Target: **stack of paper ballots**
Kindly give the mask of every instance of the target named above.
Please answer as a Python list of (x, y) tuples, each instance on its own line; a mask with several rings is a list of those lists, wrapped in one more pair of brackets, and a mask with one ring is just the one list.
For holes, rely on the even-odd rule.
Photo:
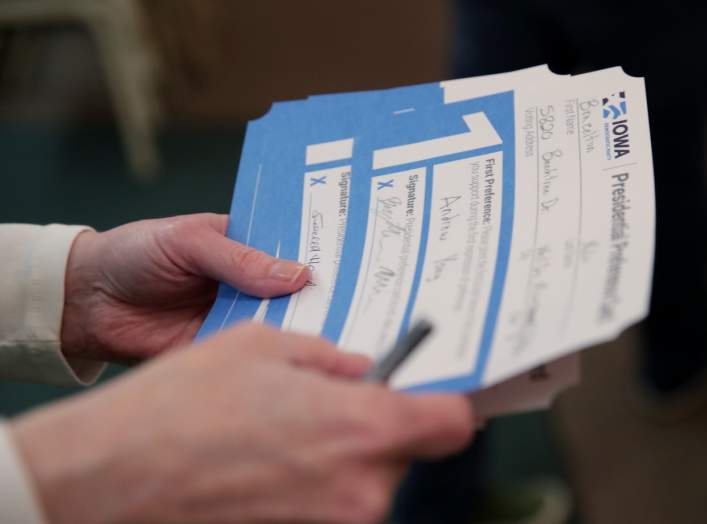
[(474, 393), (481, 417), (545, 406), (556, 392), (577, 380), (576, 350), (611, 339), (647, 314), (654, 250), (654, 191), (648, 117), (643, 79), (628, 76), (619, 67), (576, 76), (556, 76), (545, 65), (515, 72), (376, 91), (314, 96), (306, 100), (276, 103), (266, 115), (248, 125), (230, 216), (228, 237), (280, 257), (299, 260), (311, 268), (311, 282), (296, 295), (262, 300), (221, 284), (216, 301), (201, 330), (201, 338), (245, 318), (328, 338), (344, 349), (380, 358), (418, 317), (432, 321), (435, 331), (392, 378), (392, 387), (414, 391), (457, 391)]

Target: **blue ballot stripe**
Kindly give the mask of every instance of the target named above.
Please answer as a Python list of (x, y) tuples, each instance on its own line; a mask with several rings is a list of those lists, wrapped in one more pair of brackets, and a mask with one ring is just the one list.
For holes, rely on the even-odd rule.
[(369, 218), (370, 180), (368, 176), (360, 176), (359, 172), (365, 168), (359, 159), (355, 159), (352, 165), (352, 173), (349, 194), (349, 217), (345, 233), (345, 241), (335, 287), (335, 292), (322, 331), (322, 336), (335, 342), (339, 341), (352, 301), (359, 271), (359, 265), (364, 249), (366, 232)]
[[(442, 163), (499, 151), (503, 151), (503, 186), (496, 266), (476, 363), (467, 374), (454, 378), (416, 386), (410, 390), (438, 391), (469, 390), (476, 389), (481, 383), (491, 349), (504, 286), (512, 237), (515, 182), (515, 145), (513, 93), (505, 93), (475, 101), (480, 103), (503, 140), (503, 145), (466, 152), (376, 171), (375, 175), (392, 173), (424, 166), (428, 167), (421, 245), (412, 287), (401, 328), (398, 337), (402, 336), (407, 330), (421, 276), (428, 233), (433, 183), (432, 164)], [(349, 287), (346, 291), (340, 289), (341, 284), (337, 283), (336, 294), (341, 301), (330, 310), (324, 335), (338, 342), (348, 312), (358, 273), (358, 263), (347, 278), (340, 276)], [(352, 254), (359, 262), (365, 240), (367, 221), (361, 221), (351, 232), (358, 247)], [(370, 184), (367, 184), (359, 205), (368, 209)], [(347, 244), (351, 241), (347, 231)], [(408, 137), (408, 142), (414, 141)]]
[[(227, 231), (227, 236), (239, 242), (248, 243), (249, 226), (252, 233), (253, 207), (255, 205), (256, 187), (259, 182), (258, 172), (261, 168), (261, 159), (264, 146), (265, 119), (260, 119), (248, 123), (232, 200)], [(199, 340), (223, 328), (224, 324), (230, 324), (229, 319), (230, 314), (236, 307), (236, 303), (240, 297), (240, 293), (225, 283), (220, 283), (218, 289), (215, 303), (194, 339)]]
[[(270, 144), (277, 144), (278, 140), (266, 135), (273, 129), (277, 130), (277, 123), (272, 123), (285, 114), (320, 106), (319, 115), (326, 114), (327, 119), (320, 119), (319, 123), (325, 122), (336, 123), (336, 113), (350, 113), (356, 115), (359, 108), (364, 108), (365, 119), (370, 120), (371, 114), (378, 112), (386, 114), (402, 107), (407, 107), (417, 104), (418, 108), (442, 104), (441, 86), (436, 82), (415, 86), (409, 86), (384, 90), (313, 97), (308, 102), (296, 101), (275, 103), (266, 115), (249, 124), (241, 158), (241, 164), (231, 209), (228, 237), (244, 242), (246, 237), (241, 230), (245, 220), (243, 212), (247, 207), (246, 199), (252, 195), (252, 190), (243, 180), (252, 176), (254, 161), (265, 161), (262, 154), (266, 149), (265, 145), (268, 138)], [(243, 318), (248, 318), (254, 314), (258, 305), (253, 300), (259, 301), (238, 292), (222, 282), (219, 287), (215, 304), (198, 334), (196, 338), (202, 338), (212, 332)], [(281, 325), (290, 297), (279, 297), (272, 300), (265, 320), (276, 325)], [(322, 335), (335, 339), (326, 324)], [(354, 193), (354, 180), (352, 175), (351, 193)], [(337, 164), (333, 163), (317, 167), (330, 167)], [(331, 135), (320, 141), (332, 140)], [(298, 254), (294, 253), (288, 258), (296, 258)], [(329, 125), (327, 132), (335, 131)], [(266, 246), (257, 246), (268, 251)], [(346, 132), (339, 138), (345, 138)], [(233, 309), (237, 310), (234, 318)]]
[[(425, 166), (429, 171), (433, 164), (465, 158), (469, 156), (502, 150), (497, 146), (468, 151), (379, 170), (373, 172), (371, 168), (372, 151), (381, 148), (413, 143), (432, 138), (443, 137), (469, 131), (461, 116), (480, 111), (485, 112), (493, 125), (503, 130), (502, 136), (507, 149), (513, 150), (514, 146), (512, 101), (514, 93), (506, 92), (439, 107), (434, 110), (417, 111), (387, 118), (379, 127), (379, 135), (373, 144), (367, 143), (362, 148), (366, 155), (356, 155), (353, 164), (350, 211), (350, 217), (363, 217), (363, 220), (350, 219), (347, 228), (345, 246), (335, 292), (322, 335), (338, 343), (351, 305), (364, 247), (370, 197), (370, 176), (393, 173)], [(429, 223), (429, 205), (425, 205), (423, 224)], [(420, 257), (416, 271), (420, 273), (422, 261)], [(441, 90), (437, 84), (436, 91), (441, 101)], [(423, 226), (422, 235), (424, 242), (427, 227)], [(431, 185), (425, 190), (431, 192)], [(412, 305), (406, 307), (411, 311)]]
[[(422, 275), (429, 231), (431, 210), (432, 202), (431, 202), (434, 180), (433, 166), (430, 166), (427, 173), (425, 203), (420, 247), (417, 265), (409, 299), (406, 308), (406, 312), (401, 327), (398, 338), (403, 338), (409, 329), (410, 319), (414, 306)], [(498, 152), (503, 152), (505, 157), (505, 151), (504, 147), (494, 146), (433, 159), (435, 164), (439, 164), (457, 161)], [(419, 166), (419, 162), (415, 164), (410, 164), (410, 170)], [(424, 166), (430, 163), (424, 162)]]
[(504, 139), (503, 154), (503, 190), (501, 198), (501, 217), (496, 264), (492, 286), (476, 363), (471, 373), (464, 375), (407, 388), (410, 392), (436, 391), (455, 392), (467, 392), (475, 390), (481, 386), (493, 343), (498, 316), (502, 300), (505, 284), (513, 233), (514, 210), (515, 202), (515, 153), (514, 110), (513, 101), (511, 97), (510, 118), (504, 119), (504, 125), (496, 128)]
[[(344, 164), (351, 165), (348, 218), (342, 255), (334, 293), (321, 335), (338, 342), (351, 305), (365, 242), (370, 203), (371, 177), (425, 167), (426, 179), (420, 243), (414, 275), (399, 333), (407, 330), (422, 276), (429, 227), (433, 181), (432, 165), (498, 151), (503, 151), (503, 187), (496, 266), (477, 361), (467, 375), (418, 386), (412, 389), (433, 390), (472, 390), (480, 384), (491, 347), (503, 291), (512, 231), (514, 178), (514, 133), (513, 92), (505, 92), (445, 105), (439, 83), (404, 89), (352, 95), (340, 100), (336, 97), (325, 97), (317, 102), (276, 104), (265, 117), (249, 125), (232, 208), (228, 236), (272, 253), (280, 242), (280, 257), (298, 259), (305, 172)], [(483, 111), (502, 139), (502, 145), (477, 149), (378, 170), (372, 170), (372, 151), (469, 132), (461, 116)], [(200, 331), (199, 337), (239, 319), (253, 317), (262, 300), (242, 294), (222, 284), (215, 304)], [(309, 167), (304, 164), (307, 145), (354, 138), (353, 158)], [(281, 297), (270, 300), (265, 320), (276, 325), (282, 324), (291, 297)], [(257, 183), (261, 197), (253, 206)], [(261, 164), (260, 182), (255, 168)], [(394, 113), (407, 107), (415, 110)]]
[(429, 229), (431, 210), (434, 179), (432, 168), (426, 168), (425, 196), (422, 228), (417, 260), (417, 264), (408, 300), (398, 336), (399, 339), (407, 334), (409, 327), (410, 319), (415, 302), (422, 274), (429, 233)]

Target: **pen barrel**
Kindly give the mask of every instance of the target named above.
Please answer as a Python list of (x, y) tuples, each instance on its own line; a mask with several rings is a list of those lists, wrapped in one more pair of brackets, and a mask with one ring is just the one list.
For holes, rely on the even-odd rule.
[(391, 350), (381, 359), (375, 363), (363, 377), (364, 381), (380, 383), (387, 383), (392, 375), (432, 331), (433, 327), (431, 323), (425, 320), (419, 320), (413, 326), (407, 334), (399, 339)]

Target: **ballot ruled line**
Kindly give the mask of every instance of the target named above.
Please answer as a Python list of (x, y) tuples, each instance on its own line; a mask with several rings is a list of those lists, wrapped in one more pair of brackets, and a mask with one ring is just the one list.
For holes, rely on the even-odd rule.
[[(310, 190), (308, 202), (307, 219), (307, 231), (305, 239), (305, 253), (304, 260), (308, 263), (310, 255), (309, 247), (310, 241), (312, 218), (311, 209), (312, 207), (313, 191)], [(294, 295), (294, 304), (288, 322), (287, 329), (291, 328), (294, 319), (297, 311), (300, 299), (302, 293), (300, 292)], [(310, 274), (310, 279), (312, 279), (314, 275)]]
[[(368, 255), (368, 261), (363, 281), (361, 285), (361, 294), (358, 298), (358, 300), (352, 321), (349, 328), (345, 334), (345, 339), (341, 340), (342, 345), (346, 345), (351, 337), (351, 334), (358, 320), (361, 305), (362, 305), (365, 294), (366, 285), (368, 278), (373, 257), (373, 253), (374, 245), (373, 241), (376, 233), (378, 218), (378, 212), (380, 203), (380, 199), (376, 197), (376, 205), (373, 217), (373, 226), (370, 249)], [(369, 213), (370, 211), (370, 203), (369, 205)]]
[[(246, 238), (246, 245), (250, 245), (253, 222), (256, 203), (259, 191), (262, 168), (262, 161), (259, 165), (257, 173), (253, 198), (251, 208), (247, 233)], [(228, 321), (236, 303), (241, 293), (238, 289), (218, 330), (223, 330)]]
[(617, 169), (629, 167), (636, 165), (639, 162), (630, 162), (632, 163), (618, 165), (614, 166), (610, 166), (606, 168), (603, 169), (603, 171), (607, 171)]
[[(470, 370), (460, 375), (454, 375), (405, 388), (406, 392), (467, 392), (477, 389), (484, 384), (495, 341), (508, 270), (515, 222), (516, 160), (514, 119), (506, 119), (505, 126), (501, 133), (503, 140), (502, 149), (491, 151), (500, 153), (503, 159), (502, 178), (502, 190), (500, 194), (500, 208), (498, 237), (495, 265), (491, 282), (491, 286), (485, 308), (482, 328), (475, 360)], [(511, 94), (508, 100), (512, 114), (514, 114), (513, 98)], [(489, 151), (485, 151), (473, 156), (479, 156)]]
[[(266, 299), (262, 300), (255, 313), (253, 317), (254, 322), (263, 323), (268, 313), (268, 311), (271, 301), (271, 297)], [(281, 243), (279, 239), (278, 241), (275, 254), (275, 258), (279, 258), (280, 256)]]
[[(567, 306), (565, 309), (564, 316), (560, 331), (563, 336), (566, 331), (570, 312), (574, 303), (578, 278), (578, 274), (581, 257), (581, 244), (583, 224), (583, 179), (582, 158), (581, 135), (577, 132), (578, 153), (579, 193), (579, 214), (576, 243), (574, 267), (572, 281)], [(579, 108), (578, 97), (575, 100), (577, 119), (579, 119)]]
[[(540, 159), (541, 155), (540, 148), (541, 144), (540, 140), (537, 140), (536, 153), (536, 208), (534, 229), (532, 249), (527, 280), (525, 298), (526, 319), (529, 315), (530, 291), (532, 284), (535, 265), (535, 257), (537, 249), (537, 245), (539, 218), (539, 213), (540, 205), (539, 201), (540, 187)], [(536, 105), (535, 109), (536, 137), (539, 137), (538, 109)]]

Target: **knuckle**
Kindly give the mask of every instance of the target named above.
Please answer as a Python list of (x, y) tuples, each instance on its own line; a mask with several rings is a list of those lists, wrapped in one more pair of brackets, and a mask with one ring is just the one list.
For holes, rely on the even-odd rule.
[(314, 364), (319, 368), (327, 369), (333, 357), (332, 352), (326, 350), (322, 340), (312, 337), (312, 336), (288, 332), (286, 336), (282, 338), (282, 346), (288, 356), (290, 361), (297, 365), (305, 365)]
[(211, 222), (215, 222), (219, 223), (223, 222), (227, 215), (210, 212), (203, 212), (205, 213), (200, 213), (192, 215), (194, 217), (200, 220), (202, 219)]
[(367, 413), (370, 413), (372, 407), (380, 404), (380, 395), (377, 387), (375, 386), (362, 385), (360, 390), (359, 399), (359, 405), (362, 410)]
[(349, 403), (344, 414), (343, 415), (348, 423), (346, 426), (361, 439), (365, 441), (370, 440), (371, 433), (373, 432), (374, 422), (369, 411), (363, 403), (357, 403), (355, 404)]
[(414, 403), (408, 402), (407, 398), (396, 404), (395, 409), (392, 411), (390, 420), (397, 426), (402, 427), (409, 427), (418, 423), (419, 421), (420, 414)]
[(352, 522), (358, 524), (378, 524), (385, 518), (390, 504), (391, 489), (375, 479), (359, 486), (354, 496), (352, 507)]
[(175, 241), (182, 241), (187, 238), (194, 226), (193, 215), (181, 215), (179, 216), (171, 217), (164, 220), (165, 230), (169, 232)]
[(353, 419), (356, 424), (362, 443), (362, 447), (372, 452), (376, 452), (387, 448), (393, 436), (391, 431), (390, 416), (392, 412), (389, 407), (386, 396), (377, 391), (377, 388), (372, 387), (361, 393), (359, 400), (355, 405), (353, 414)]
[(245, 322), (238, 324), (237, 328), (242, 336), (247, 337), (251, 337), (259, 335), (263, 330), (264, 326), (251, 322)]
[(196, 216), (203, 216), (204, 221), (209, 224), (212, 228), (222, 234), (226, 234), (227, 227), (228, 223), (228, 215), (223, 214), (211, 213), (205, 213)]
[(246, 322), (238, 324), (235, 329), (238, 333), (239, 337), (246, 343), (240, 345), (244, 348), (247, 348), (260, 345), (267, 344), (272, 336), (273, 335), (272, 328), (253, 322)]
[(268, 256), (263, 252), (247, 246), (239, 246), (233, 250), (232, 255), (233, 263), (235, 267), (235, 271), (239, 273), (245, 273), (257, 268), (261, 267), (266, 264), (268, 260)]
[(290, 352), (292, 360), (295, 364), (305, 365), (312, 364), (316, 365), (320, 369), (326, 370), (330, 369), (334, 361), (333, 355), (328, 352), (323, 350), (315, 345), (303, 345), (293, 346)]
[(472, 408), (470, 403), (464, 398), (460, 397), (457, 402), (459, 403), (458, 407), (455, 407), (454, 415), (449, 424), (450, 436), (461, 445), (467, 442), (472, 438), (474, 431)]

